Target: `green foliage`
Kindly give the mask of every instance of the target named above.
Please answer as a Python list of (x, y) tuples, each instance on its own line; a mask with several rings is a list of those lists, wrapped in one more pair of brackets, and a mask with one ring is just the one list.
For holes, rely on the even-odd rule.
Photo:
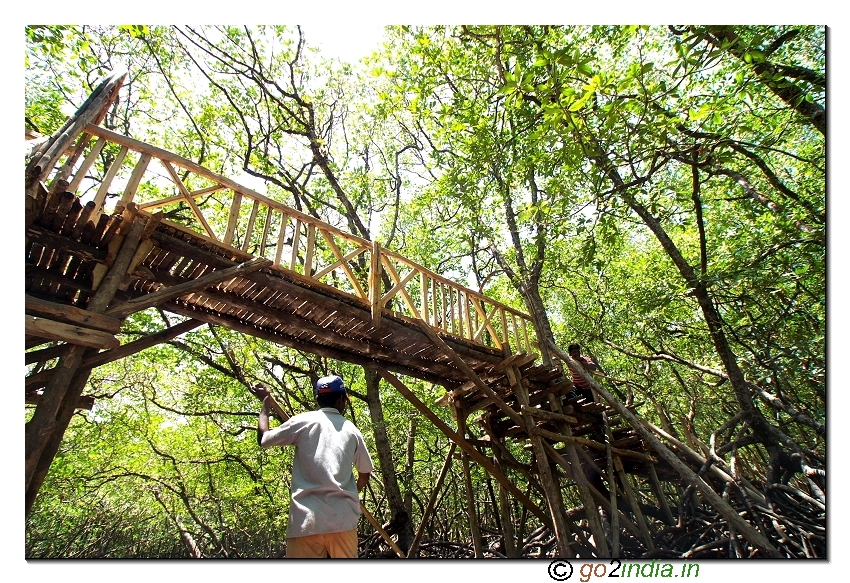
[[(288, 27), (32, 26), (27, 26), (25, 116), (42, 133), (56, 130), (108, 68), (121, 64), (131, 70), (126, 92), (104, 123), (226, 174), (242, 172), (263, 181), (269, 196), (375, 240), (435, 271), (524, 310), (537, 292), (558, 345), (579, 341), (611, 378), (609, 386), (635, 401), (645, 418), (691, 429), (703, 441), (739, 410), (738, 397), (721, 375), (725, 365), (690, 284), (669, 250), (673, 246), (707, 291), (745, 380), (781, 398), (784, 404), (825, 423), (825, 138), (798, 105), (825, 105), (825, 30), (814, 26), (734, 26), (735, 40), (722, 38), (717, 27), (601, 26), (539, 26), (389, 27), (385, 47), (359, 68), (332, 65), (301, 49), (299, 31)], [(311, 383), (328, 370), (338, 371), (355, 391), (366, 393), (362, 370), (218, 329), (200, 328), (171, 343), (96, 370), (87, 391), (99, 397), (94, 412), (75, 418), (27, 525), (27, 556), (186, 556), (176, 517), (208, 556), (274, 556), (279, 553), (288, 502), (286, 483), (291, 452), (257, 450), (253, 430), (257, 405), (244, 382), (267, 382), (287, 410), (297, 412), (312, 407)], [(405, 399), (383, 384), (381, 398), (398, 476), (418, 521), (450, 444), (430, 423), (418, 419), (412, 473), (406, 471), (403, 454), (415, 411)], [(465, 540), (465, 493), (455, 467), (434, 517), (434, 526)], [(765, 416), (806, 450), (824, 450), (824, 436), (759, 402)], [(151, 311), (134, 316), (124, 329), (128, 339), (162, 328), (162, 316)], [(767, 471), (761, 447), (741, 447), (754, 480), (763, 480)], [(374, 448), (367, 405), (355, 399), (355, 419)], [(444, 389), (409, 380), (422, 401), (433, 404)], [(473, 476), (482, 508), (488, 507), (487, 477), (476, 469)], [(140, 201), (166, 196), (169, 186), (149, 185), (139, 193)], [(212, 228), (226, 225), (228, 207), (223, 200)], [(516, 459), (530, 464), (530, 453), (510, 442)], [(795, 104), (781, 97), (788, 87), (799, 89)], [(102, 172), (113, 152), (108, 151), (93, 171)], [(369, 493), (371, 503), (382, 504), (380, 490)], [(494, 529), (492, 508), (481, 522)], [(453, 425), (448, 408), (436, 412)]]

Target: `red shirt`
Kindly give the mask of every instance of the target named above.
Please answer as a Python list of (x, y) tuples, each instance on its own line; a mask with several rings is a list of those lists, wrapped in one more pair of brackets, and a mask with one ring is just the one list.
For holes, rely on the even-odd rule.
[[(584, 379), (570, 366), (570, 370), (572, 374), (572, 379), (574, 387), (589, 389), (590, 387), (589, 383)], [(583, 356), (578, 357), (573, 359), (582, 362), (583, 362), (592, 367), (593, 363), (587, 357)], [(589, 374), (591, 372), (586, 370)]]

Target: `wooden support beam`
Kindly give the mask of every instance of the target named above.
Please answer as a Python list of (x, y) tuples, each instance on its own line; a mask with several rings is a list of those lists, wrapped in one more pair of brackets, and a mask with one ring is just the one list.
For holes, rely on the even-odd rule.
[[(612, 448), (613, 436), (607, 412), (603, 411), (602, 415), (605, 426), (606, 436), (606, 475), (609, 486), (609, 492), (610, 504), (613, 511), (609, 513), (611, 524), (611, 547), (612, 557), (620, 557), (619, 526), (619, 514), (617, 511), (617, 486), (614, 476), (613, 453)], [(654, 468), (654, 464), (649, 464), (649, 467)]]
[(25, 330), (26, 334), (50, 339), (56, 341), (62, 341), (71, 344), (94, 348), (115, 348), (120, 346), (120, 341), (112, 334), (98, 330), (64, 323), (33, 316), (25, 315)]
[[(126, 357), (148, 348), (170, 340), (203, 324), (200, 320), (190, 319), (166, 329), (123, 345), (117, 348), (88, 356), (80, 365), (84, 368), (94, 368)], [(26, 377), (25, 386), (27, 392), (33, 391), (46, 385), (55, 369), (49, 369)], [(47, 352), (46, 356), (53, 358), (60, 356), (58, 349), (63, 351), (68, 348), (64, 346), (52, 347), (37, 352)]]
[[(540, 436), (553, 441), (562, 442), (569, 446), (579, 445), (584, 446), (601, 451), (605, 451), (605, 445), (589, 439), (561, 434), (537, 427), (533, 427), (533, 431)], [(645, 463), (654, 463), (654, 461), (649, 455), (617, 448), (612, 448), (615, 454), (622, 457), (627, 457)]]
[(27, 365), (39, 362), (43, 362), (61, 357), (67, 349), (68, 345), (62, 344), (33, 351), (25, 352), (25, 364)]
[[(534, 431), (534, 421), (526, 410), (523, 415), (520, 427), (524, 427), (529, 437), (538, 468), (538, 472), (554, 527), (557, 547), (557, 558), (569, 558), (574, 556), (569, 546), (570, 534), (569, 524), (564, 513), (562, 496), (559, 482), (557, 476), (550, 467), (548, 458), (542, 438)], [(529, 403), (528, 391), (518, 370), (514, 367), (508, 367), (506, 371), (509, 383), (516, 396), (521, 407), (528, 407)]]
[[(43, 399), (25, 428), (25, 465), (26, 515), (31, 511), (32, 505), (61, 442), (62, 437), (73, 414), (77, 400), (80, 396), (90, 373), (90, 369), (80, 368), (81, 361), (94, 350), (74, 345), (60, 359), (55, 371), (45, 389)], [(97, 313), (102, 313), (113, 299), (140, 242), (145, 220), (135, 220), (124, 239), (123, 244), (99, 288), (89, 301), (88, 310)]]
[[(701, 466), (705, 465), (707, 461), (705, 457), (691, 448), (687, 445), (665, 431), (644, 419), (640, 419), (640, 424), (656, 433), (671, 443), (679, 450)], [(736, 484), (735, 479), (730, 475), (722, 470), (714, 464), (709, 467), (708, 471), (712, 476), (728, 484)], [(746, 493), (762, 504), (766, 503), (764, 495), (743, 477), (741, 480), (746, 489)]]
[(499, 408), (503, 412), (521, 427), (525, 427), (521, 416), (506, 403), (489, 387), (478, 376), (454, 350), (446, 344), (426, 322), (420, 320), (419, 325), (422, 330), (445, 354), (451, 358), (456, 367), (462, 371), (470, 380), (474, 382), (476, 387), (488, 396)]
[[(547, 452), (553, 460), (567, 472), (575, 472), (574, 467), (558, 452), (549, 444), (544, 442), (544, 446), (547, 448)], [(588, 490), (597, 502), (604, 507), (602, 508), (611, 515), (617, 512), (616, 507), (611, 505), (610, 501), (605, 498), (594, 486), (588, 483)], [(624, 522), (623, 526), (636, 538), (640, 538), (641, 534), (638, 528), (619, 510), (618, 517)]]
[[(517, 546), (516, 534), (514, 529), (512, 511), (510, 501), (506, 490), (502, 484), (497, 483), (499, 512), (506, 557), (510, 559), (519, 557)], [(500, 471), (505, 473), (498, 450), (494, 448), (493, 457), (494, 466)]]
[(432, 411), (411, 391), (403, 383), (387, 370), (380, 367), (375, 367), (381, 376), (401, 393), (441, 431), (487, 471), (498, 481), (503, 484), (520, 503), (524, 505), (547, 526), (553, 528), (551, 518), (532, 501), (500, 472), (495, 468), (491, 462), (453, 430)]
[(57, 321), (86, 328), (98, 330), (112, 334), (117, 334), (121, 328), (121, 320), (68, 305), (47, 301), (33, 297), (27, 294), (25, 298), (25, 314), (32, 316)]
[[(77, 398), (75, 409), (92, 410), (95, 398), (92, 396), (81, 395), (81, 396)], [(43, 394), (39, 393), (27, 393), (25, 396), (25, 404), (37, 405), (41, 403), (43, 399)]]
[(619, 479), (622, 489), (625, 493), (641, 534), (645, 544), (648, 550), (654, 550), (653, 536), (649, 529), (648, 523), (640, 507), (640, 504), (636, 496), (625, 472), (624, 471), (621, 460), (615, 455), (613, 458), (615, 472)]
[(526, 412), (535, 417), (563, 423), (567, 423), (578, 424), (578, 421), (576, 417), (532, 407), (523, 406), (521, 409), (524, 414)]
[(272, 265), (272, 260), (259, 257), (233, 267), (214, 271), (195, 280), (171, 286), (126, 302), (108, 310), (107, 315), (123, 318), (130, 314), (170, 301), (184, 295), (200, 291), (217, 283), (254, 272), (265, 267)]
[[(578, 455), (575, 446), (568, 446), (567, 451), (570, 463), (575, 467), (575, 481), (582, 501), (586, 510), (586, 517), (592, 533), (598, 557), (609, 557), (610, 555), (602, 523), (596, 506), (588, 489), (589, 485)], [(562, 419), (554, 419), (562, 432), (568, 437), (572, 436), (572, 430), (568, 421), (570, 417), (563, 414), (562, 406), (559, 397), (550, 396), (549, 402), (553, 411), (545, 413), (552, 415), (556, 415)]]
[(415, 557), (417, 552), (426, 526), (429, 520), (445, 478), (451, 465), (453, 457), (457, 444), (452, 442), (442, 469), (436, 484), (432, 490), (429, 499), (422, 516), (421, 522), (407, 555), (408, 558)]
[(641, 420), (616, 399), (577, 363), (557, 346), (550, 345), (550, 349), (564, 362), (572, 368), (589, 383), (590, 387), (599, 395), (640, 433), (646, 443), (653, 449), (682, 476), (686, 483), (693, 484), (713, 507), (740, 533), (755, 547), (760, 550), (769, 558), (782, 558), (783, 556), (765, 536), (740, 516), (735, 509), (711, 488), (712, 487), (686, 465), (672, 452), (643, 424)]
[(674, 525), (675, 521), (658, 477), (655, 469), (654, 464), (648, 464), (648, 472), (653, 491), (663, 511), (668, 525)]
[[(475, 558), (483, 558), (483, 549), (476, 501), (474, 489), (472, 483), (469, 462), (469, 456), (464, 451), (461, 456), (461, 460), (467, 501), (467, 511)], [(455, 408), (454, 410), (458, 427), (458, 435), (466, 436), (466, 420), (463, 416), (458, 416), (459, 411)]]

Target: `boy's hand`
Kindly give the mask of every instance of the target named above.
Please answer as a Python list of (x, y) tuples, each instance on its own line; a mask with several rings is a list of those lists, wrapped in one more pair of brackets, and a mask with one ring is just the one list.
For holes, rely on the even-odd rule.
[(249, 389), (252, 394), (256, 396), (259, 400), (263, 401), (271, 395), (268, 389), (262, 385), (256, 385), (252, 387), (249, 384)]

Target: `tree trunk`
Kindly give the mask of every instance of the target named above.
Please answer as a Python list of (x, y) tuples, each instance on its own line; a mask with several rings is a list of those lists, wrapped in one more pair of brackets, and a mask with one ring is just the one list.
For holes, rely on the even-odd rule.
[(388, 533), (398, 535), (397, 545), (406, 553), (409, 549), (414, 537), (413, 526), (402, 496), (395, 472), (395, 465), (380, 398), (380, 375), (374, 370), (364, 368), (367, 391), (367, 399), (377, 452), (378, 462), (386, 495), (392, 515)]

